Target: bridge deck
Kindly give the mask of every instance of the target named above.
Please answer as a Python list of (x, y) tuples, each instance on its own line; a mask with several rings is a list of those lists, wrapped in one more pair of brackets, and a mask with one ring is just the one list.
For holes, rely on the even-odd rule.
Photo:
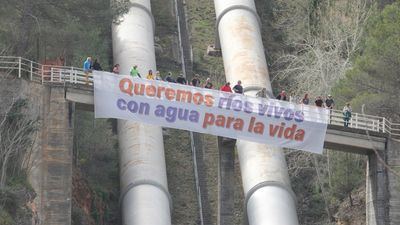
[[(382, 151), (385, 149), (387, 135), (389, 134), (380, 132), (377, 128), (378, 124), (378, 120), (370, 122), (372, 123), (377, 123), (375, 127), (371, 125), (369, 130), (364, 128), (366, 128), (364, 118), (363, 120), (359, 119), (364, 125), (362, 126), (359, 124), (356, 129), (355, 120), (352, 127), (344, 127), (341, 112), (339, 116), (337, 111), (334, 112), (336, 113), (332, 118), (332, 124), (329, 123), (324, 146), (329, 149), (356, 153), (361, 154), (370, 154), (373, 148)], [(85, 86), (81, 85), (77, 86), (70, 86), (66, 85), (66, 100), (77, 103), (77, 109), (93, 111), (93, 92), (91, 86)], [(370, 136), (368, 139), (367, 130), (368, 130)]]

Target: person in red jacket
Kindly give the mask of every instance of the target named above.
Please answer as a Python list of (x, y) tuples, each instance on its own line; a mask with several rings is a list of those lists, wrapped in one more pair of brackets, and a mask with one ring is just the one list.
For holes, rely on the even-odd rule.
[(232, 90), (230, 86), (230, 82), (226, 82), (225, 85), (223, 85), (220, 89), (220, 91), (228, 92), (232, 93)]

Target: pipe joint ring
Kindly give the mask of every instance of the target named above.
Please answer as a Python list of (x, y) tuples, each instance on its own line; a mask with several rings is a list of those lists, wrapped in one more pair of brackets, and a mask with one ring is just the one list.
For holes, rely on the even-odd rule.
[(152, 13), (148, 8), (141, 4), (137, 3), (132, 3), (131, 1), (130, 6), (131, 8), (135, 8), (142, 9), (147, 15), (151, 18), (152, 22), (153, 34), (155, 31), (155, 21), (154, 17)]
[(170, 194), (166, 188), (164, 186), (157, 182), (150, 180), (139, 180), (129, 184), (121, 194), (120, 197), (120, 206), (124, 200), (125, 196), (132, 190), (136, 187), (138, 186), (145, 185), (149, 185), (155, 187), (160, 190), (167, 196), (170, 208), (171, 213), (173, 205), (172, 202), (172, 198)]
[(260, 183), (259, 183), (253, 187), (247, 192), (245, 200), (245, 206), (247, 207), (248, 202), (251, 196), (258, 190), (265, 187), (273, 186), (281, 188), (287, 191), (292, 197), (295, 203), (296, 201), (296, 196), (292, 189), (287, 187), (288, 186), (281, 183), (282, 182), (270, 181), (265, 181)]
[(262, 188), (266, 187), (273, 186), (281, 188), (285, 190), (291, 195), (293, 200), (295, 203), (296, 205), (297, 199), (296, 201), (296, 196), (292, 189), (288, 187), (280, 182), (272, 181), (266, 181), (259, 183), (253, 187), (248, 191), (246, 195), (244, 204), (245, 224), (248, 224), (247, 208), (248, 202), (251, 196), (257, 191)]
[(251, 91), (258, 91), (256, 92), (260, 91), (265, 88), (266, 90), (266, 94), (265, 92), (266, 96), (264, 97), (269, 98), (273, 99), (274, 98), (272, 92), (273, 91), (268, 90), (264, 87), (258, 86), (246, 86), (248, 87), (244, 87), (243, 92), (245, 93)]

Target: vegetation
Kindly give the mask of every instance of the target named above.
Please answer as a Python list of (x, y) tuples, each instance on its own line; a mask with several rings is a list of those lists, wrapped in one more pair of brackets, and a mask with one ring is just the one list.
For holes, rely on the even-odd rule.
[[(89, 112), (78, 111), (76, 114), (75, 125), (74, 150), (74, 185), (73, 224), (120, 224), (119, 193), (119, 183), (118, 148), (116, 135), (112, 133), (111, 123), (106, 120), (94, 119), (93, 113)], [(92, 221), (92, 223), (86, 223), (83, 221)]]
[(315, 97), (319, 95), (325, 96), (331, 92), (331, 88), (344, 76), (346, 71), (352, 66), (351, 58), (358, 52), (364, 31), (364, 26), (371, 12), (374, 8), (373, 5), (369, 4), (370, 0), (362, 0), (346, 1), (342, 0), (326, 1), (310, 1), (306, 0), (292, 1), (281, 1), (277, 0), (275, 4), (276, 9), (272, 16), (273, 16), (272, 28), (281, 32), (283, 49), (275, 52), (271, 52), (271, 74), (276, 86), (280, 89), (284, 89), (293, 95), (302, 96), (306, 93), (308, 93)]
[(27, 101), (23, 99), (18, 99), (11, 104), (10, 108), (6, 110), (5, 115), (0, 115), (0, 171), (1, 175), (0, 178), (0, 190), (5, 188), (8, 176), (17, 176), (29, 169), (29, 157), (34, 140), (32, 136), (37, 127), (37, 120), (29, 118), (26, 114), (27, 106)]
[(155, 44), (156, 56), (157, 68), (160, 72), (162, 77), (165, 77), (168, 72), (172, 72), (172, 73), (176, 78), (181, 72), (181, 61), (178, 42), (178, 33), (177, 24), (174, 12), (174, 5), (173, 1), (153, 0), (151, 2), (153, 16), (154, 14), (156, 28), (155, 33)]
[(28, 101), (24, 99), (18, 99), (13, 101), (9, 107), (5, 111), (3, 115), (0, 115), (0, 203), (0, 224), (23, 224), (30, 220), (31, 214), (26, 206), (32, 201), (35, 195), (31, 187), (27, 181), (26, 175), (30, 168), (31, 159), (30, 158), (32, 146), (34, 142), (33, 135), (37, 128), (37, 119), (28, 117), (27, 112)]
[(0, 0), (0, 13), (1, 17), (0, 24), (0, 55), (10, 55), (21, 56), (40, 61), (47, 59), (53, 59), (60, 56), (64, 57), (67, 65), (81, 66), (83, 59), (90, 55), (97, 59), (104, 64), (103, 69), (108, 67), (104, 65), (110, 64), (111, 42), (111, 23), (119, 14), (125, 10), (127, 0), (116, 1), (110, 8), (110, 0), (104, 0), (93, 1), (79, 0), (54, 1), (38, 0), (24, 0), (20, 1), (4, 0)]
[(366, 38), (363, 44), (363, 50), (355, 59), (354, 67), (347, 73), (345, 78), (336, 86), (335, 91), (340, 97), (341, 102), (351, 101), (354, 108), (360, 110), (362, 105), (365, 104), (368, 113), (384, 116), (399, 121), (400, 117), (400, 100), (399, 102), (400, 91), (399, 87), (400, 83), (399, 75), (400, 69), (400, 41), (399, 37), (400, 29), (400, 1), (385, 7), (382, 12), (378, 13), (372, 17), (367, 27)]

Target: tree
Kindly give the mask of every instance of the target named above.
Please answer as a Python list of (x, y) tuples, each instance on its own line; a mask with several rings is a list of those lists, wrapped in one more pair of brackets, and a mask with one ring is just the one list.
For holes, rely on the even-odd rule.
[(364, 180), (365, 168), (365, 161), (363, 156), (350, 153), (345, 153), (335, 152), (331, 154), (333, 154), (336, 160), (333, 161), (332, 170), (332, 187), (331, 191), (332, 197), (337, 199), (342, 200), (347, 197), (349, 198), (350, 206), (353, 206), (353, 202), (352, 191), (360, 187)]
[(0, 0), (0, 45), (0, 49), (5, 49), (2, 54), (6, 54), (25, 57), (41, 61), (47, 58), (54, 58), (63, 55), (69, 64), (81, 64), (82, 59), (89, 55), (93, 56), (103, 63), (108, 63), (110, 58), (111, 46), (110, 40), (111, 32), (111, 24), (121, 14), (125, 12), (128, 6), (128, 0), (113, 0), (110, 8), (110, 0), (99, 0), (95, 1), (79, 0), (50, 1), (44, 0), (24, 0), (18, 1), (4, 0)]
[(286, 48), (278, 55), (272, 64), (271, 69), (274, 81), (296, 95), (301, 96), (307, 93), (316, 95), (329, 94), (331, 89), (340, 79), (344, 77), (345, 73), (351, 66), (351, 59), (354, 54), (358, 52), (360, 43), (364, 30), (364, 25), (371, 11), (372, 6), (368, 4), (369, 0), (335, 1), (324, 1), (314, 0), (312, 1), (277, 1), (277, 9), (275, 15), (275, 27), (285, 31)]
[[(23, 99), (16, 99), (6, 111), (4, 115), (0, 115), (0, 190), (4, 188), (8, 177), (19, 173), (25, 169), (27, 159), (34, 141), (32, 134), (36, 131), (37, 125), (37, 120), (30, 119), (24, 112), (27, 106), (27, 101)], [(11, 165), (10, 162), (14, 162)]]
[(340, 101), (351, 101), (354, 108), (360, 108), (362, 104), (366, 105), (367, 112), (371, 114), (376, 114), (395, 119), (396, 121), (400, 120), (400, 103), (399, 99), (400, 93), (400, 75), (400, 25), (400, 1), (385, 7), (382, 12), (372, 17), (368, 24), (364, 50), (356, 58), (354, 66), (346, 75), (346, 77), (335, 88), (335, 92), (338, 96), (341, 95)]

